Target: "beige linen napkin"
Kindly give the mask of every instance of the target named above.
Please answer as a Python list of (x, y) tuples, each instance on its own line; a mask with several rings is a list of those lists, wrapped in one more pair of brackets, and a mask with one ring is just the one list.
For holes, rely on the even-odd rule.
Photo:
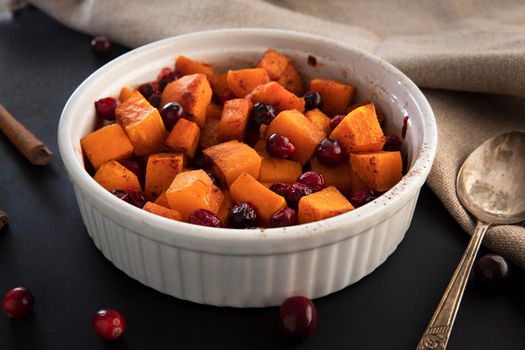
[[(438, 154), (427, 182), (451, 213), (467, 232), (473, 232), (474, 221), (459, 203), (455, 191), (455, 179), (459, 166), (468, 154), (486, 139), (504, 131), (525, 130), (525, 17), (525, 3), (521, 0), (443, 0), (439, 1), (383, 0), (365, 1), (319, 0), (182, 0), (178, 1), (162, 0), (32, 0), (34, 4), (68, 26), (93, 35), (104, 34), (125, 45), (136, 46), (168, 36), (208, 29), (232, 27), (262, 27), (288, 29), (312, 33), (332, 38), (377, 54), (397, 66), (423, 89), (436, 115), (439, 131)], [(523, 225), (499, 226), (491, 228), (484, 243), (491, 249), (506, 256), (525, 269), (525, 229)]]

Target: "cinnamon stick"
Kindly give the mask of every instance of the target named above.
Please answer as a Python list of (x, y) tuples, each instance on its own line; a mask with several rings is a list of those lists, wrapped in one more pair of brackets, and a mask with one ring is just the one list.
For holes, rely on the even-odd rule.
[(47, 165), (52, 157), (52, 153), (47, 146), (19, 122), (0, 104), (0, 128), (7, 137), (30, 162), (35, 165)]
[(7, 214), (0, 210), (0, 231), (8, 223), (8, 219)]

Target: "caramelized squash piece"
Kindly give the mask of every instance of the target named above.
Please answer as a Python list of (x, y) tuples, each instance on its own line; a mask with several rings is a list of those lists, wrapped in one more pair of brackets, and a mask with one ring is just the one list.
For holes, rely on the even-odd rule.
[(322, 174), (325, 178), (327, 185), (331, 186), (335, 186), (339, 191), (345, 195), (350, 195), (352, 191), (351, 168), (347, 162), (335, 167), (329, 167), (319, 162), (317, 158), (313, 157), (310, 161), (311, 170), (317, 173)]
[(288, 65), (282, 74), (276, 81), (284, 87), (289, 91), (298, 96), (302, 96), (304, 93), (304, 82), (302, 78), (291, 62)]
[(282, 76), (289, 64), (290, 58), (282, 54), (273, 48), (269, 48), (265, 53), (262, 58), (256, 67), (265, 69), (268, 73), (270, 80), (276, 80)]
[(134, 148), (121, 126), (117, 124), (111, 124), (95, 131), (81, 138), (80, 143), (83, 151), (95, 170), (99, 168), (104, 163), (111, 160), (122, 160), (130, 157), (133, 153)]
[(347, 153), (360, 152), (372, 152), (382, 150), (385, 142), (385, 138), (377, 118), (373, 104), (369, 104), (357, 108), (348, 114), (331, 133), (330, 138), (337, 140)]
[(349, 84), (345, 84), (336, 80), (317, 78), (310, 81), (310, 90), (319, 92), (322, 98), (323, 104), (322, 111), (331, 116), (339, 114), (344, 114), (351, 103), (353, 99), (355, 88)]
[(302, 165), (307, 163), (314, 153), (318, 144), (323, 140), (325, 136), (323, 132), (319, 130), (300, 112), (296, 110), (288, 110), (280, 113), (273, 119), (266, 131), (266, 135), (270, 135), (274, 133), (288, 137), (295, 147), (295, 152), (290, 159), (298, 161)]
[(155, 199), (154, 203), (161, 206), (168, 208), (169, 208), (169, 203), (166, 196), (166, 191), (164, 191)]
[(357, 192), (367, 189), (368, 187), (365, 182), (361, 179), (355, 170), (351, 162), (351, 157), (349, 157), (348, 162), (349, 162), (350, 180), (350, 187), (351, 189), (350, 196), (352, 196)]
[(224, 199), (219, 210), (217, 214), (221, 220), (225, 225), (228, 223), (230, 214), (230, 210), (234, 203), (230, 193), (228, 190), (223, 190)]
[(150, 200), (157, 198), (160, 194), (168, 188), (177, 174), (181, 172), (184, 166), (184, 155), (181, 153), (159, 153), (150, 155), (147, 162), (145, 180), (145, 196)]
[(142, 192), (142, 190), (136, 175), (118, 162), (114, 160), (101, 164), (94, 176), (95, 181), (99, 183), (103, 187), (109, 191), (116, 190), (130, 190)]
[(127, 100), (133, 94), (134, 90), (129, 87), (125, 86), (121, 89), (119, 96), (119, 100), (121, 103)]
[(353, 210), (354, 208), (350, 202), (333, 186), (330, 186), (320, 191), (303, 197), (299, 200), (298, 211), (298, 223), (303, 224), (326, 219)]
[(229, 89), (238, 97), (243, 97), (250, 93), (257, 87), (264, 84), (268, 83), (270, 79), (266, 70), (259, 68), (251, 68), (247, 69), (233, 70), (228, 71), (226, 79)]
[(166, 193), (170, 208), (178, 211), (181, 215), (184, 221), (187, 221), (189, 215), (194, 211), (200, 209), (208, 210), (216, 214), (221, 206), (224, 197), (220, 189), (214, 185), (212, 179), (208, 176), (204, 170), (198, 170), (188, 171), (177, 174)]
[(127, 133), (129, 139), (133, 145), (135, 155), (139, 156), (151, 154), (159, 150), (162, 146), (166, 138), (166, 131), (161, 117), (157, 109), (152, 106), (138, 91), (134, 91), (129, 97), (116, 108), (116, 117), (117, 121)]
[(162, 106), (170, 102), (178, 102), (183, 108), (185, 113), (189, 114), (200, 127), (203, 127), (205, 123), (207, 108), (211, 101), (212, 95), (212, 91), (206, 75), (201, 73), (197, 73), (182, 77), (168, 84), (165, 88), (162, 94), (161, 103)]
[(264, 225), (268, 225), (272, 214), (278, 210), (286, 207), (286, 201), (283, 197), (270, 190), (258, 181), (252, 176), (245, 172), (244, 172), (230, 185), (230, 192), (232, 197), (235, 202), (250, 202), (257, 210), (258, 215)]
[(330, 123), (331, 119), (324, 113), (320, 110), (316, 108), (317, 109), (310, 110), (305, 113), (305, 115), (310, 122), (312, 122), (318, 129), (323, 131), (325, 135), (325, 136), (329, 134), (330, 134), (331, 130)]
[(250, 99), (254, 104), (260, 102), (271, 105), (275, 108), (277, 112), (294, 109), (304, 113), (305, 102), (303, 98), (298, 97), (291, 92), (285, 89), (283, 86), (276, 82), (270, 82), (264, 85), (260, 85), (244, 98)]
[(261, 182), (273, 183), (278, 182), (291, 183), (295, 182), (302, 172), (302, 165), (298, 162), (285, 159), (281, 159), (268, 156), (266, 156), (262, 159), (260, 173), (258, 180)]
[(177, 150), (183, 151), (188, 157), (193, 158), (195, 154), (197, 147), (199, 143), (200, 133), (200, 129), (197, 124), (188, 120), (184, 118), (180, 118), (174, 126), (166, 141), (166, 145), (172, 149)]
[(207, 76), (212, 76), (213, 72), (211, 68), (208, 64), (202, 63), (191, 59), (182, 55), (177, 58), (175, 65), (176, 72), (180, 72), (182, 76), (190, 75), (197, 73), (205, 74)]
[(258, 179), (261, 165), (261, 158), (254, 149), (245, 144), (236, 140), (232, 140), (227, 142), (216, 145), (206, 149), (203, 152), (208, 162), (212, 163), (212, 170), (219, 181), (224, 186), (230, 186), (237, 178), (241, 173), (245, 172)]
[(370, 189), (380, 192), (386, 191), (392, 187), (400, 181), (402, 177), (402, 160), (400, 151), (390, 152), (381, 151), (381, 152), (370, 153), (352, 154), (350, 156), (351, 163), (354, 170)]
[(220, 140), (225, 141), (235, 139), (241, 141), (243, 140), (252, 107), (252, 103), (248, 100), (244, 99), (233, 99), (225, 102), (223, 108), (218, 131)]
[(183, 220), (181, 215), (178, 211), (171, 209), (165, 207), (148, 201), (144, 206), (143, 209), (154, 214), (170, 219), (179, 221)]
[(216, 145), (221, 143), (219, 136), (220, 114), (219, 118), (213, 117), (207, 118), (204, 126), (201, 131), (201, 135), (199, 139), (199, 144), (200, 148), (205, 149), (212, 146)]
[(231, 92), (227, 82), (227, 73), (224, 73), (220, 74), (216, 74), (209, 76), (208, 77), (213, 93), (219, 98), (220, 98), (226, 94), (226, 93)]

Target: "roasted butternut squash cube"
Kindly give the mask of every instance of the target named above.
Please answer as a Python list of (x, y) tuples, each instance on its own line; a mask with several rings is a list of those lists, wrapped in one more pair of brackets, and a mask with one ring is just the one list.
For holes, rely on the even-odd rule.
[(223, 108), (218, 133), (219, 131), (219, 140), (226, 141), (234, 139), (241, 141), (243, 141), (246, 128), (252, 107), (252, 103), (248, 100), (244, 99), (233, 99), (225, 102)]
[(257, 66), (258, 68), (262, 68), (266, 70), (271, 80), (276, 80), (283, 75), (290, 62), (290, 58), (284, 55), (273, 48), (269, 48), (265, 53), (262, 58), (259, 62)]
[(331, 116), (339, 114), (344, 114), (351, 103), (353, 99), (355, 88), (348, 84), (335, 80), (317, 78), (310, 81), (310, 90), (319, 92), (320, 93), (323, 103), (322, 111)]
[(121, 103), (128, 99), (133, 94), (134, 90), (129, 87), (125, 86), (121, 89), (119, 96), (119, 100)]
[(385, 138), (375, 113), (375, 109), (373, 104), (369, 104), (357, 108), (348, 114), (331, 133), (330, 138), (337, 140), (347, 153), (362, 152), (372, 152), (382, 150), (385, 142)]
[(188, 115), (192, 117), (199, 127), (203, 127), (205, 123), (207, 108), (211, 101), (212, 95), (212, 91), (206, 75), (201, 73), (197, 73), (182, 77), (168, 84), (165, 88), (162, 94), (161, 103), (162, 106), (170, 102), (176, 102), (180, 104)]
[(295, 182), (302, 172), (302, 167), (300, 163), (295, 161), (284, 159), (275, 158), (268, 155), (262, 159), (260, 172), (258, 180), (261, 182), (266, 182), (271, 183), (278, 182), (291, 183)]
[(221, 206), (224, 197), (220, 189), (214, 185), (212, 179), (208, 176), (204, 170), (198, 170), (188, 171), (177, 174), (166, 193), (170, 208), (178, 211), (181, 215), (183, 220), (187, 221), (189, 215), (194, 211), (200, 209), (204, 209), (212, 212), (216, 214)]
[(351, 161), (351, 157), (349, 157), (348, 160), (350, 175), (350, 185), (351, 191), (349, 195), (350, 196), (352, 196), (357, 192), (367, 189), (368, 187), (366, 184), (359, 176), (352, 165)]
[(199, 143), (200, 134), (200, 130), (199, 126), (195, 123), (186, 119), (180, 118), (174, 126), (171, 132), (166, 140), (166, 145), (172, 149), (177, 150), (183, 151), (188, 157), (193, 158), (195, 154), (197, 147)]
[(327, 185), (331, 186), (335, 186), (339, 191), (345, 195), (350, 195), (352, 191), (351, 169), (349, 163), (345, 162), (335, 167), (329, 167), (319, 162), (317, 158), (313, 157), (310, 161), (311, 170), (315, 172), (323, 175), (326, 181)]
[(114, 160), (111, 160), (101, 165), (98, 169), (94, 176), (95, 181), (99, 183), (103, 187), (109, 191), (116, 190), (130, 190), (142, 192), (142, 188), (136, 175), (118, 162)]
[(289, 63), (286, 68), (282, 74), (276, 81), (284, 87), (289, 91), (298, 96), (302, 96), (304, 93), (304, 82), (302, 78), (292, 63)]
[(236, 140), (232, 140), (208, 148), (203, 151), (205, 157), (212, 166), (212, 170), (220, 183), (224, 186), (230, 186), (237, 178), (241, 174), (245, 172), (258, 179), (261, 165), (261, 158), (254, 149), (245, 144)]
[(169, 208), (169, 203), (166, 196), (166, 191), (164, 191), (155, 199), (154, 203), (161, 206), (168, 208)]
[(150, 155), (147, 162), (145, 180), (145, 196), (150, 200), (157, 198), (160, 194), (168, 188), (177, 174), (181, 172), (184, 166), (184, 155), (181, 153), (159, 153)]
[(133, 153), (134, 149), (126, 134), (119, 124), (111, 124), (95, 131), (81, 138), (80, 143), (83, 151), (95, 170), (104, 163), (111, 160), (122, 160), (130, 157)]
[(281, 196), (270, 190), (245, 171), (230, 185), (230, 192), (232, 197), (235, 202), (249, 202), (255, 207), (263, 225), (267, 226), (273, 213), (282, 208), (286, 207), (286, 200)]
[(213, 93), (219, 98), (220, 98), (226, 94), (226, 93), (231, 92), (227, 82), (227, 73), (224, 73), (220, 74), (216, 74), (209, 76), (208, 77)]
[(316, 108), (317, 109), (310, 110), (305, 113), (305, 115), (318, 129), (323, 131), (325, 135), (326, 135), (330, 134), (331, 130), (330, 123), (331, 119), (324, 113), (320, 110)]
[(244, 98), (250, 99), (254, 104), (259, 102), (271, 105), (279, 112), (287, 110), (297, 110), (302, 113), (304, 111), (305, 103), (304, 99), (295, 95), (291, 92), (285, 89), (283, 86), (276, 82), (271, 82), (261, 85), (256, 88)]
[(217, 214), (221, 220), (224, 224), (227, 224), (229, 219), (230, 214), (230, 210), (234, 203), (230, 193), (228, 190), (223, 190), (224, 199), (219, 210)]
[(330, 186), (320, 191), (303, 197), (299, 200), (298, 209), (298, 223), (303, 224), (321, 220), (336, 216), (343, 213), (353, 210), (354, 208), (350, 202), (333, 186)]
[(243, 97), (251, 92), (260, 85), (264, 85), (270, 81), (270, 79), (266, 70), (261, 68), (251, 68), (247, 69), (233, 70), (228, 71), (226, 79), (229, 89), (233, 92), (235, 96), (239, 97)]
[(219, 118), (213, 117), (206, 118), (206, 122), (204, 126), (201, 130), (201, 134), (199, 140), (199, 146), (203, 149), (219, 144), (221, 141), (219, 138), (220, 114)]
[(189, 75), (197, 73), (205, 74), (207, 76), (213, 76), (213, 71), (209, 65), (204, 63), (199, 62), (191, 59), (185, 56), (181, 55), (176, 60), (175, 67), (176, 71), (181, 73), (182, 77), (183, 76)]
[(303, 165), (307, 163), (314, 153), (319, 143), (323, 140), (325, 136), (323, 132), (315, 127), (302, 113), (296, 110), (288, 110), (279, 113), (272, 121), (266, 131), (266, 135), (268, 136), (274, 133), (288, 137), (293, 145), (295, 146), (295, 152), (291, 157), (291, 159), (297, 161)]
[(129, 139), (133, 145), (135, 155), (139, 156), (151, 154), (159, 150), (163, 145), (167, 135), (162, 119), (157, 109), (152, 106), (138, 91), (134, 91), (131, 95), (116, 108), (116, 117), (117, 121), (127, 133)]
[(181, 215), (178, 211), (171, 209), (165, 207), (148, 201), (144, 206), (143, 208), (144, 210), (163, 217), (174, 220), (179, 221), (183, 220)]
[(402, 177), (402, 160), (400, 151), (391, 152), (379, 151), (381, 152), (354, 154), (350, 154), (350, 160), (354, 170), (370, 189), (380, 192), (386, 191), (392, 187), (400, 181)]

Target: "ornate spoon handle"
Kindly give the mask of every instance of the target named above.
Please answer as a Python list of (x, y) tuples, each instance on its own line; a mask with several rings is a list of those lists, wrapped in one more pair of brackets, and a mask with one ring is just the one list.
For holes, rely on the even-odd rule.
[(474, 261), (485, 234), (490, 225), (484, 222), (478, 221), (475, 231), (466, 249), (458, 266), (455, 271), (439, 304), (417, 347), (417, 350), (426, 350), (431, 349), (440, 350), (444, 350), (449, 340), (452, 328), (468, 279)]

